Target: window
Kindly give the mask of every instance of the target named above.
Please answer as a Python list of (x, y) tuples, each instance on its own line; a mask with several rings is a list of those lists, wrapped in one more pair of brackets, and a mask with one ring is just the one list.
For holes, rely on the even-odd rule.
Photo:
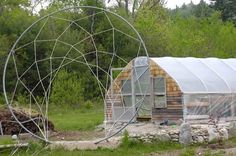
[(154, 95), (154, 100), (155, 108), (166, 108), (166, 99), (165, 95)]
[(157, 108), (165, 108), (167, 107), (166, 100), (166, 85), (165, 78), (163, 77), (156, 77), (158, 78), (153, 78), (153, 86), (154, 102), (154, 107)]
[(122, 94), (131, 94), (132, 91), (131, 86), (131, 80), (127, 79), (123, 80), (122, 81)]
[(132, 106), (132, 91), (131, 84), (131, 80), (127, 79), (123, 79), (125, 80), (122, 80), (122, 87), (121, 91), (123, 96), (123, 102), (125, 106)]
[(146, 95), (150, 93), (150, 77), (149, 68), (145, 66), (143, 67), (136, 67), (134, 71), (135, 72), (134, 75), (135, 87), (135, 91), (136, 95)]
[(165, 94), (166, 93), (165, 78), (163, 77), (156, 77), (158, 78), (154, 78), (154, 84), (153, 82), (154, 88), (154, 92), (156, 93)]

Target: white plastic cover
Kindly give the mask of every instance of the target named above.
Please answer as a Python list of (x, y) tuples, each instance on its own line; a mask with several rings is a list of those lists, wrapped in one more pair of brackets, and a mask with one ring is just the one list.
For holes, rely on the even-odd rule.
[(194, 58), (190, 57), (184, 58), (162, 57), (157, 58), (149, 58), (156, 63), (174, 79), (178, 84), (183, 93), (236, 93), (236, 59), (229, 59), (207, 58)]

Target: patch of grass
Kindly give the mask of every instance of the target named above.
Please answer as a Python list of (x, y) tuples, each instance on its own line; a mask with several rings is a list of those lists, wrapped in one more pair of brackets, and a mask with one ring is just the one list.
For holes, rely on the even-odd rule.
[[(100, 156), (137, 156), (146, 154), (154, 152), (157, 153), (162, 153), (162, 152), (180, 149), (183, 147), (180, 144), (168, 142), (157, 142), (159, 141), (152, 143), (143, 143), (139, 141), (133, 141), (127, 146), (122, 146), (122, 145), (116, 149), (104, 149), (100, 148), (96, 150), (88, 150), (80, 151), (82, 150), (68, 151), (64, 150), (63, 148), (54, 150), (50, 150), (44, 149), (42, 148), (42, 144), (36, 145), (35, 144), (31, 145), (29, 149), (22, 149), (18, 151), (17, 155), (21, 156), (30, 155), (36, 151), (40, 152), (36, 155), (43, 156), (65, 156), (63, 155), (72, 156), (89, 156), (93, 155)], [(7, 155), (6, 151), (3, 155)]]
[(49, 120), (51, 120), (55, 126), (56, 130), (67, 131), (84, 131), (93, 130), (95, 127), (103, 122), (104, 118), (103, 108), (101, 106), (97, 108), (87, 109), (71, 109), (73, 108), (67, 109), (51, 109), (49, 112)]
[(0, 136), (0, 145), (3, 145), (14, 144), (14, 142), (11, 137), (12, 136)]
[(227, 139), (229, 140), (224, 141), (224, 146), (229, 147), (236, 147), (236, 137), (232, 137), (232, 138)]
[(222, 151), (213, 151), (209, 149), (205, 151), (204, 156), (225, 156), (225, 153)]
[[(63, 155), (72, 156), (89, 156), (93, 155), (100, 156), (134, 156), (143, 155), (151, 153), (161, 153), (175, 150), (179, 150), (183, 148), (183, 146), (177, 143), (169, 142), (154, 141), (153, 143), (145, 143), (140, 141), (134, 140), (130, 140), (128, 136), (128, 133), (126, 131), (123, 138), (122, 143), (118, 148), (114, 149), (109, 149), (99, 148), (96, 150), (82, 150), (68, 151), (63, 149), (63, 148), (52, 150), (46, 149), (42, 143), (34, 144), (36, 143), (31, 143), (29, 148), (25, 149), (20, 149), (17, 153), (18, 156), (32, 155), (33, 153), (38, 151), (37, 155), (41, 156), (65, 156)], [(10, 151), (7, 151), (3, 153), (3, 155), (7, 155)]]
[[(45, 149), (43, 144), (42, 143), (38, 144), (30, 144), (30, 147), (26, 149), (20, 149), (17, 153), (17, 155), (22, 156), (29, 156), (38, 151), (37, 155), (42, 156), (65, 156), (63, 155), (72, 156), (90, 156), (94, 155), (99, 156), (138, 156), (147, 155), (153, 153), (157, 153), (161, 155), (161, 154), (171, 152), (181, 156), (193, 156), (199, 154), (197, 153), (199, 146), (200, 145), (193, 145), (185, 147), (181, 145), (178, 143), (170, 142), (166, 142), (156, 141), (152, 143), (146, 143), (139, 141), (131, 140), (127, 139), (128, 134), (125, 134), (121, 145), (116, 149), (104, 149), (100, 148), (96, 150), (81, 150), (69, 151), (62, 149), (64, 148), (52, 150)], [(222, 156), (225, 154), (223, 151), (213, 150), (206, 148), (200, 148), (201, 150), (202, 155), (207, 156)], [(0, 155), (6, 156), (8, 155), (10, 151), (6, 151), (4, 152), (0, 152)]]
[(161, 141), (157, 140), (150, 143), (143, 142), (139, 140), (130, 139), (129, 135), (127, 131), (125, 131), (123, 135), (122, 142), (119, 148), (119, 149), (124, 150), (122, 149), (130, 150), (134, 149), (135, 150), (140, 150), (140, 152), (148, 153), (158, 151), (156, 152), (174, 150), (183, 148), (183, 146), (181, 144), (173, 142), (167, 141)]
[(0, 106), (3, 106), (5, 103), (5, 99), (3, 94), (1, 92), (0, 95)]
[(196, 154), (195, 149), (196, 148), (191, 147), (187, 147), (181, 152), (180, 156), (194, 156)]
[[(41, 155), (47, 155), (47, 154), (49, 151), (45, 148), (45, 144), (42, 142), (29, 142), (29, 146), (27, 147), (22, 147), (18, 148), (15, 154), (14, 155), (20, 156), (24, 156)], [(15, 148), (6, 148), (8, 149), (3, 149), (1, 150), (0, 148), (0, 155), (3, 156), (8, 156), (12, 154), (12, 152), (16, 150)]]

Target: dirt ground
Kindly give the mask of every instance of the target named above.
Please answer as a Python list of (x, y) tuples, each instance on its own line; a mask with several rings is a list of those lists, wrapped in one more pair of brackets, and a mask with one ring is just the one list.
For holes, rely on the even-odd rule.
[(103, 138), (105, 136), (105, 132), (103, 131), (69, 131), (65, 132), (61, 131), (62, 132), (53, 132), (49, 140), (56, 141), (62, 140), (65, 141), (74, 141), (91, 140), (95, 140), (99, 138)]

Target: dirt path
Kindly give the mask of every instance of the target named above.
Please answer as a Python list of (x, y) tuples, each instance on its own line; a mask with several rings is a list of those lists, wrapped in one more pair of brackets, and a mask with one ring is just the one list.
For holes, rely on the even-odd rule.
[(48, 147), (48, 148), (53, 149), (62, 148), (62, 147), (67, 150), (95, 150), (99, 148), (107, 148), (112, 149), (116, 148), (120, 145), (121, 141), (120, 143), (121, 138), (119, 137), (114, 137), (106, 141), (102, 142), (98, 144), (95, 143), (101, 139), (100, 137), (100, 139), (84, 141), (55, 141), (51, 142), (51, 143)]
[(90, 140), (94, 140), (98, 138), (103, 138), (105, 136), (105, 132), (103, 131), (68, 131), (66, 132), (53, 132), (53, 133), (50, 138), (50, 140), (55, 141), (61, 141), (59, 140), (63, 141), (64, 140), (69, 141), (73, 141)]

